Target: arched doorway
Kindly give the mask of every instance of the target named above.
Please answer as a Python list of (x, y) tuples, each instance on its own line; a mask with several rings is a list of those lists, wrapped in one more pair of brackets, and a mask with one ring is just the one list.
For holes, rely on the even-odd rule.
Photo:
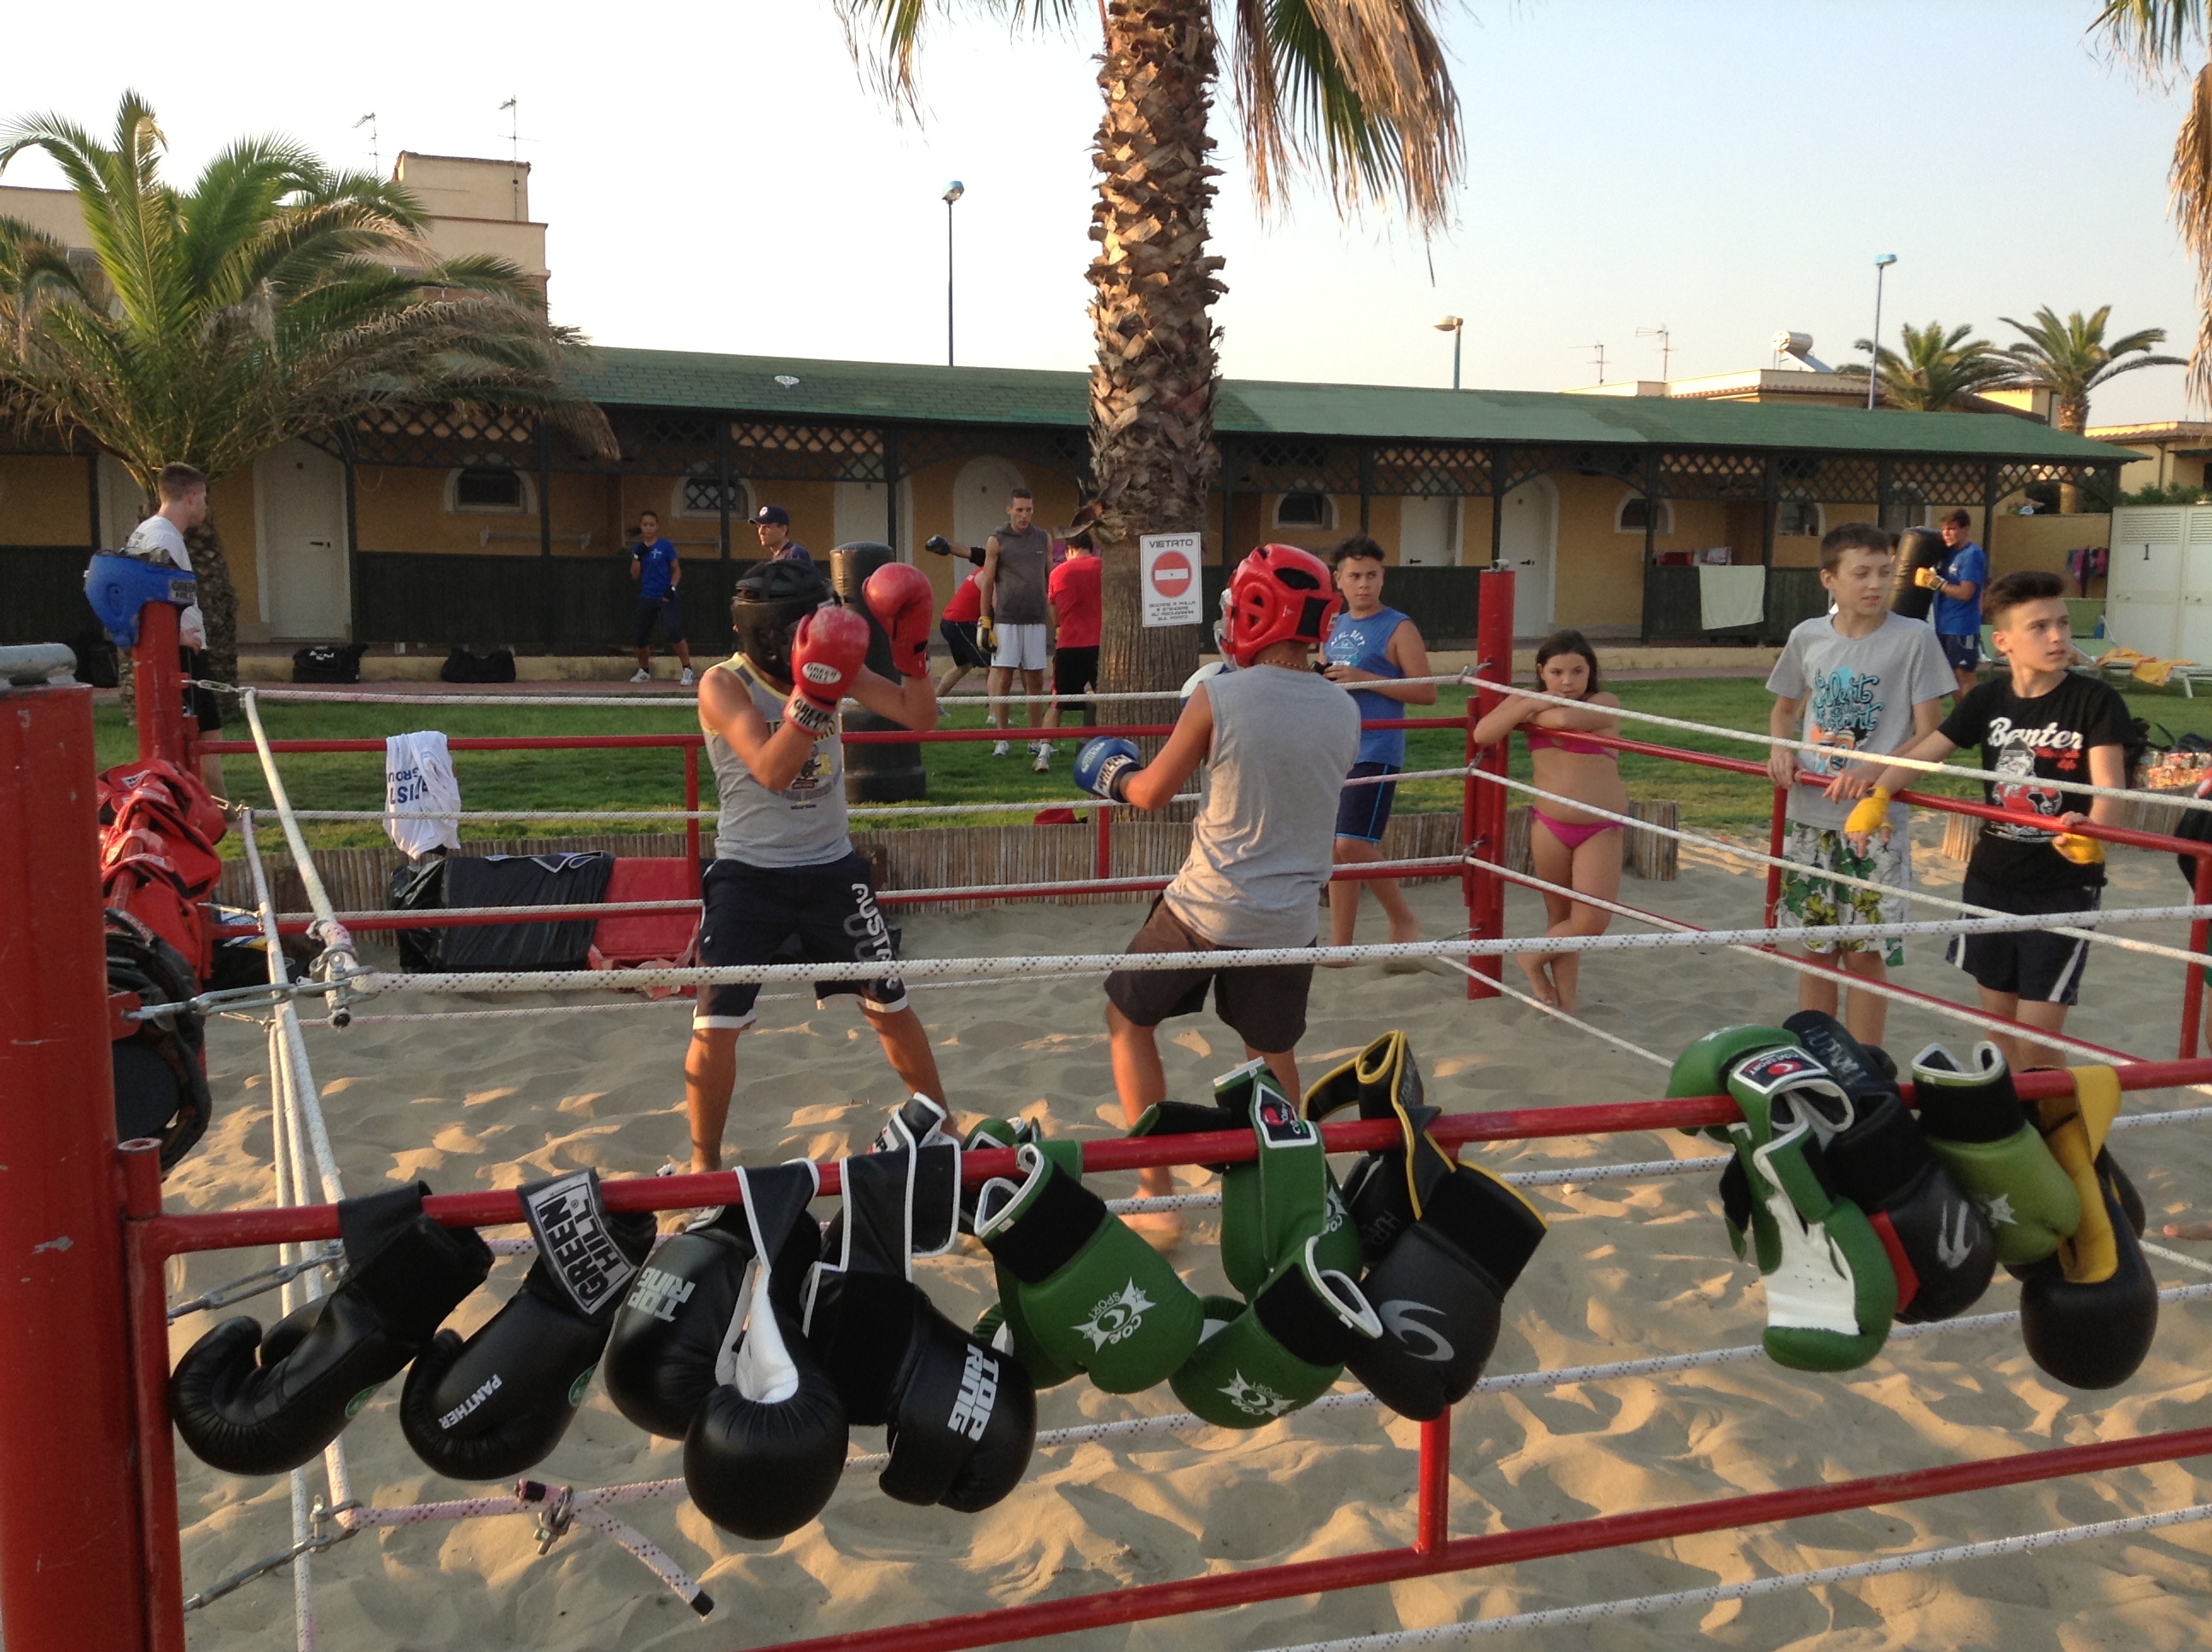
[(1558, 513), (1556, 489), (1547, 477), (1537, 476), (1507, 493), (1502, 503), (1498, 566), (1511, 568), (1516, 574), (1514, 632), (1519, 637), (1540, 636), (1551, 630), (1554, 609)]
[(962, 544), (980, 544), (1006, 522), (1007, 500), (1012, 489), (1029, 485), (1023, 471), (1012, 461), (996, 455), (972, 459), (960, 471), (953, 489), (953, 540)]

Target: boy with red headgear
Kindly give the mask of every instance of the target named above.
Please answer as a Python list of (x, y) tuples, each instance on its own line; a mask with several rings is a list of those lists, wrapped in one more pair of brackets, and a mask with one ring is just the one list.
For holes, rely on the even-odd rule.
[[(1301, 549), (1270, 544), (1251, 552), (1235, 571), (1226, 593), (1221, 644), (1237, 668), (1194, 685), (1164, 746), (1149, 766), (1130, 740), (1106, 736), (1089, 742), (1076, 758), (1076, 783), (1099, 797), (1146, 810), (1162, 807), (1203, 762), (1207, 767), (1188, 859), (1128, 945), (1129, 953), (1189, 953), (1189, 969), (1114, 973), (1106, 981), (1111, 1055), (1118, 1093), (1131, 1123), (1167, 1093), (1154, 1030), (1161, 1020), (1201, 1011), (1211, 987), (1218, 1017), (1243, 1039), (1248, 1057), (1261, 1057), (1289, 1096), (1301, 1095), (1293, 1048), (1304, 1031), (1311, 965), (1223, 968), (1206, 958), (1224, 951), (1306, 947), (1316, 940), (1319, 896), (1330, 875), (1338, 794), (1358, 753), (1360, 715), (1349, 694), (1309, 669), (1342, 602), (1324, 562)], [(1171, 1192), (1168, 1169), (1159, 1166), (1141, 1173), (1146, 1195)], [(1160, 1237), (1179, 1233), (1180, 1221), (1171, 1216), (1136, 1219)]]

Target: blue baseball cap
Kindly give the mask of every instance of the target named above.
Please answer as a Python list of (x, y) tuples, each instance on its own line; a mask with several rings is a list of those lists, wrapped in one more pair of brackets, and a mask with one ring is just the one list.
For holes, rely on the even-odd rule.
[(780, 505), (766, 504), (757, 507), (750, 519), (756, 525), (777, 525), (790, 526), (791, 519), (787, 511)]

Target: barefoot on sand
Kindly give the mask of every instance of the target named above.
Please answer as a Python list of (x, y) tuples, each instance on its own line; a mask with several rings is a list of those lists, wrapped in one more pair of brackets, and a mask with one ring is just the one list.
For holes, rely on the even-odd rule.
[(1550, 959), (1545, 956), (1521, 954), (1515, 957), (1529, 980), (1531, 994), (1547, 1006), (1559, 1007), (1560, 996), (1550, 974)]

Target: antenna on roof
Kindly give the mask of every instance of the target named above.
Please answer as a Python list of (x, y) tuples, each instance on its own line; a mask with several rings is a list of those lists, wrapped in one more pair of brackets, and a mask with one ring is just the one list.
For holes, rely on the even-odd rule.
[(1594, 350), (1594, 359), (1597, 373), (1597, 382), (1602, 385), (1605, 381), (1605, 364), (1606, 348), (1601, 341), (1588, 347)]
[(1638, 337), (1656, 337), (1659, 340), (1662, 351), (1662, 379), (1666, 380), (1670, 377), (1671, 334), (1668, 325), (1662, 323), (1652, 327), (1638, 327), (1636, 333)]
[(354, 125), (354, 130), (358, 130), (366, 124), (370, 129), (371, 159), (371, 173), (380, 173), (380, 163), (378, 116), (376, 112), (371, 111), (362, 116)]
[(510, 112), (510, 124), (511, 161), (519, 162), (519, 99), (515, 96), (511, 96), (499, 106), (500, 111)]

